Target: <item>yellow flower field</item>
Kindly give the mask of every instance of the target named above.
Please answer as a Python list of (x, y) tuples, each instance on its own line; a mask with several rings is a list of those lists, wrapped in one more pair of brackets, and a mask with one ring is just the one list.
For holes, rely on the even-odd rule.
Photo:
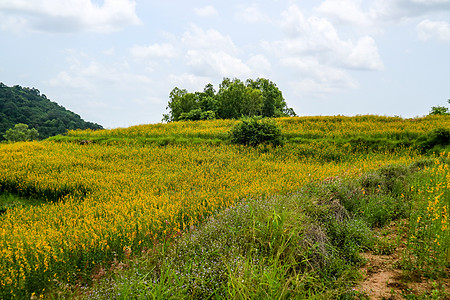
[[(225, 144), (142, 145), (119, 144), (111, 145), (43, 142), (0, 144), (0, 190), (42, 199), (43, 205), (26, 208), (15, 208), (0, 216), (0, 294), (3, 298), (16, 297), (30, 297), (31, 293), (42, 293), (47, 286), (56, 282), (72, 282), (89, 277), (97, 265), (106, 263), (116, 255), (120, 258), (129, 252), (136, 253), (197, 223), (221, 208), (232, 206), (245, 197), (260, 197), (265, 195), (294, 193), (309, 182), (323, 180), (331, 176), (355, 176), (383, 165), (394, 163), (410, 163), (419, 155), (407, 149), (382, 153), (355, 153), (351, 147), (339, 149), (320, 144), (308, 145), (289, 143), (282, 148), (254, 149)], [(397, 118), (365, 117), (318, 117), (314, 118), (286, 118), (278, 120), (284, 134), (348, 135), (400, 133), (406, 131), (424, 133), (439, 125), (450, 128), (449, 119), (429, 118), (408, 121)], [(205, 137), (224, 135), (235, 122), (222, 120), (205, 122), (184, 122), (137, 126), (124, 129), (97, 131), (70, 131), (69, 136), (143, 136), (181, 134)], [(323, 159), (331, 149), (347, 158), (340, 162)], [(315, 154), (317, 158), (301, 155), (306, 150)]]

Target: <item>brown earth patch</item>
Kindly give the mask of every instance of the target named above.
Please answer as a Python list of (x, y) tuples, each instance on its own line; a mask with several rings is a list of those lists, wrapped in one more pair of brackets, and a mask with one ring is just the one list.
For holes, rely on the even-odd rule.
[[(437, 298), (431, 296), (432, 291), (436, 289), (436, 280), (432, 280), (422, 277), (420, 273), (408, 272), (400, 269), (400, 264), (402, 252), (405, 248), (405, 237), (401, 237), (396, 248), (388, 255), (382, 255), (369, 252), (361, 254), (367, 262), (362, 266), (360, 270), (363, 275), (363, 280), (356, 289), (365, 294), (371, 299), (384, 299), (388, 300), (405, 299), (449, 299), (450, 291), (450, 278), (442, 278), (438, 280), (444, 295)], [(390, 240), (395, 241), (400, 233), (397, 225), (393, 224), (382, 230), (390, 233), (385, 236)], [(408, 294), (411, 298), (407, 297)]]

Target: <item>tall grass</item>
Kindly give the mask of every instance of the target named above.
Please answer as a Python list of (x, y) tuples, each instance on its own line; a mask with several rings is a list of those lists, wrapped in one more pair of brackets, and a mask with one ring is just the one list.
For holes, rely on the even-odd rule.
[[(294, 194), (310, 183), (336, 177), (354, 177), (389, 163), (409, 163), (421, 156), (407, 147), (372, 152), (362, 151), (350, 144), (341, 146), (326, 140), (303, 143), (289, 143), (282, 147), (261, 147), (253, 149), (221, 143), (144, 144), (123, 142), (122, 140), (157, 135), (160, 131), (184, 138), (199, 137), (216, 138), (223, 135), (226, 128), (237, 121), (213, 121), (164, 124), (96, 132), (69, 132), (69, 137), (86, 138), (103, 135), (116, 138), (118, 143), (80, 145), (76, 143), (32, 142), (0, 145), (0, 191), (39, 199), (49, 204), (27, 208), (17, 207), (7, 210), (0, 218), (0, 298), (24, 298), (42, 294), (55, 283), (67, 284), (89, 282), (93, 272), (103, 267), (116, 255), (117, 260), (139, 253), (196, 225), (222, 209), (236, 205), (242, 199)], [(279, 119), (285, 130), (302, 136), (302, 130), (316, 131), (314, 121), (326, 136), (334, 118), (302, 119)], [(337, 117), (342, 126), (340, 134), (351, 136), (353, 130), (364, 133), (364, 126), (368, 126), (367, 132), (383, 132), (378, 126), (372, 126), (371, 122), (390, 122), (377, 117), (363, 117), (351, 118)], [(429, 118), (417, 121), (429, 125), (446, 120)], [(415, 127), (416, 121), (404, 121), (406, 125), (421, 131), (424, 126)]]
[[(204, 223), (179, 236), (171, 243), (158, 245), (149, 253), (128, 262), (130, 268), (113, 272), (97, 282), (93, 287), (83, 292), (82, 298), (95, 299), (150, 299), (312, 299), (370, 299), (367, 295), (353, 289), (359, 277), (357, 267), (364, 263), (360, 252), (370, 250), (376, 252), (385, 246), (371, 230), (397, 220), (415, 216), (421, 209), (415, 205), (417, 193), (410, 189), (411, 184), (419, 182), (431, 189), (434, 185), (422, 180), (425, 175), (413, 166), (391, 165), (353, 179), (334, 178), (309, 184), (296, 193), (288, 196), (278, 196), (250, 198), (211, 217)], [(430, 262), (430, 269), (438, 271), (442, 269), (439, 261)], [(378, 183), (374, 189), (367, 187), (367, 176)], [(446, 248), (440, 248), (434, 255), (446, 255)], [(395, 214), (385, 207), (400, 208)], [(408, 248), (407, 253), (413, 255), (415, 250)], [(397, 187), (392, 189), (392, 181), (396, 181)], [(435, 174), (428, 178), (438, 179)], [(393, 174), (403, 174), (394, 178)]]
[(434, 279), (437, 277), (448, 275), (448, 269), (450, 266), (450, 240), (449, 219), (450, 197), (450, 153), (441, 153), (440, 157), (428, 166), (424, 166), (420, 176), (411, 188), (414, 194), (416, 200), (414, 213), (410, 215), (410, 224), (407, 241), (407, 248), (403, 257), (403, 267), (415, 273)]

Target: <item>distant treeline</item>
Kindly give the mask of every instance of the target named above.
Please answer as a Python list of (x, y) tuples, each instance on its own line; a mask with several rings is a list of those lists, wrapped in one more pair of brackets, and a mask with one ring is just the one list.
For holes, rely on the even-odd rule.
[(27, 124), (31, 128), (35, 128), (39, 134), (38, 139), (44, 139), (59, 134), (63, 134), (70, 129), (104, 129), (101, 125), (94, 123), (84, 121), (80, 116), (51, 101), (37, 89), (33, 88), (23, 87), (17, 85), (10, 87), (0, 82), (0, 140), (4, 140), (3, 136), (8, 129), (12, 128), (19, 123)]
[(217, 93), (212, 84), (207, 84), (202, 92), (189, 93), (186, 89), (182, 89), (175, 87), (171, 92), (169, 98), (168, 107), (169, 113), (164, 115), (163, 121), (200, 120), (225, 119), (238, 119), (242, 117), (251, 117), (255, 116), (270, 117), (278, 117), (295, 116), (295, 112), (292, 108), (288, 108), (280, 90), (272, 81), (262, 78), (257, 78), (256, 80), (248, 79), (244, 82), (236, 78), (232, 80), (229, 78), (224, 78)]

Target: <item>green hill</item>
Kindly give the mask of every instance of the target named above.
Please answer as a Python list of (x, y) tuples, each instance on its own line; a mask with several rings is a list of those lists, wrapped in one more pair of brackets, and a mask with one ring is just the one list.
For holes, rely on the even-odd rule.
[(26, 124), (31, 128), (36, 128), (39, 133), (39, 139), (44, 139), (59, 134), (63, 134), (69, 129), (102, 129), (103, 127), (98, 124), (84, 121), (80, 116), (51, 101), (37, 89), (24, 87), (17, 85), (10, 87), (0, 82), (0, 140), (4, 140), (3, 136), (8, 129), (14, 127), (15, 124), (20, 123)]

